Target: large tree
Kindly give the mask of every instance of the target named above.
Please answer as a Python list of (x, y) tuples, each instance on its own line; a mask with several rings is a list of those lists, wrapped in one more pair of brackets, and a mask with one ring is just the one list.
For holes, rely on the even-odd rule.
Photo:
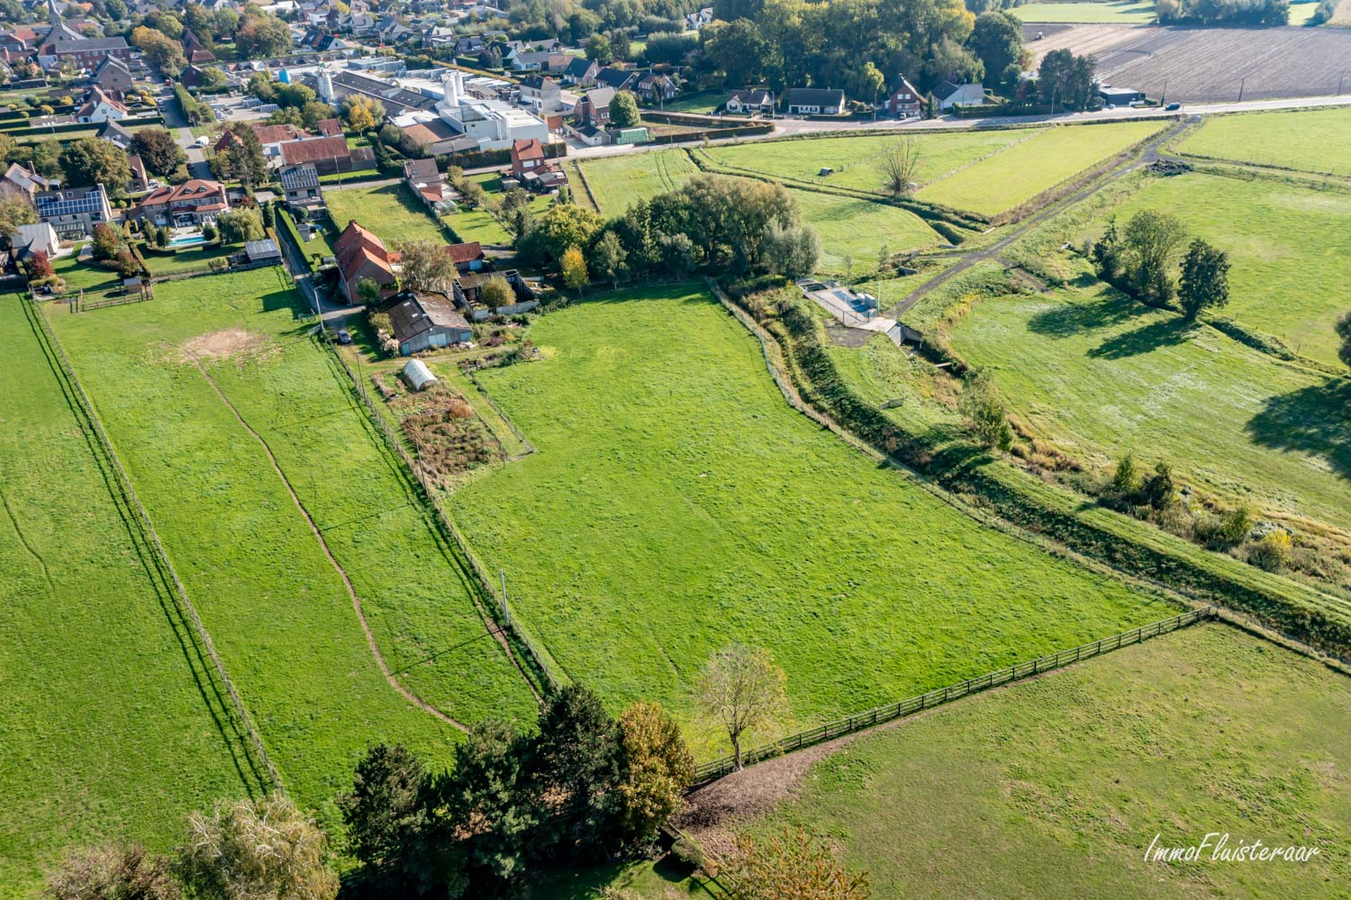
[(148, 171), (156, 175), (167, 176), (171, 175), (187, 161), (186, 153), (169, 132), (162, 128), (147, 128), (136, 132), (133, 136), (130, 149), (131, 153), (139, 155)]
[(271, 15), (256, 15), (250, 14), (243, 17), (236, 33), (236, 48), (244, 58), (262, 58), (279, 56), (289, 51), (292, 44), (291, 33), (286, 23)]
[(983, 64), (987, 81), (1008, 84), (1016, 80), (1020, 71), (1024, 51), (1022, 22), (1005, 12), (999, 10), (982, 13), (977, 18), (967, 45)]
[(1199, 237), (1192, 242), (1182, 263), (1178, 289), (1178, 298), (1187, 320), (1195, 320), (1203, 310), (1223, 307), (1228, 304), (1229, 296), (1228, 275), (1230, 264), (1226, 253), (1210, 245)]
[(1146, 208), (1134, 214), (1123, 229), (1122, 240), (1128, 254), (1130, 283), (1138, 298), (1152, 305), (1163, 305), (1172, 299), (1175, 290), (1171, 272), (1186, 240), (1187, 232), (1181, 220), (1172, 214)]
[(349, 852), (363, 865), (363, 877), (374, 886), (391, 894), (427, 886), (426, 859), (422, 851), (429, 824), (429, 812), (425, 794), (431, 781), (417, 757), (400, 745), (380, 744), (370, 749), (357, 765), (352, 790), (338, 797), (338, 806), (347, 827)]
[(386, 114), (386, 108), (378, 101), (360, 94), (352, 94), (343, 100), (341, 107), (341, 114), (351, 130), (358, 132), (363, 132), (374, 130), (384, 118)]
[(883, 147), (878, 157), (878, 164), (883, 176), (883, 189), (892, 196), (899, 197), (909, 193), (915, 188), (921, 160), (920, 142), (912, 137), (901, 137), (889, 141)]
[(566, 687), (547, 701), (539, 719), (539, 732), (533, 743), (530, 774), (538, 796), (550, 799), (552, 814), (544, 824), (546, 842), (556, 844), (564, 853), (597, 859), (615, 835), (622, 809), (618, 787), (622, 779), (620, 732), (617, 724), (605, 710), (597, 694), (576, 684)]
[(626, 128), (636, 126), (641, 122), (639, 109), (636, 99), (633, 94), (626, 91), (619, 91), (612, 98), (610, 108), (611, 124), (617, 128)]
[(210, 167), (220, 180), (237, 180), (249, 187), (265, 182), (269, 178), (268, 166), (259, 137), (256, 132), (248, 123), (235, 122), (226, 129), (233, 138), (212, 159)]
[(1094, 97), (1095, 59), (1091, 56), (1075, 56), (1068, 48), (1048, 52), (1043, 58), (1039, 66), (1037, 84), (1040, 102), (1051, 106), (1053, 111), (1063, 109), (1086, 109), (1092, 104)]
[(742, 739), (748, 731), (774, 726), (786, 708), (785, 679), (783, 671), (775, 665), (768, 651), (743, 644), (732, 644), (715, 653), (706, 663), (696, 683), (695, 697), (698, 708), (705, 720), (722, 728), (726, 733), (732, 748), (735, 768), (742, 769)]
[(94, 137), (75, 140), (60, 153), (60, 165), (70, 186), (88, 186), (103, 184), (112, 196), (121, 196), (126, 193), (131, 175), (126, 153), (114, 144)]
[(166, 77), (176, 78), (186, 66), (186, 61), (181, 44), (177, 41), (164, 35), (161, 31), (143, 26), (139, 26), (132, 31), (131, 42), (143, 52), (148, 60), (157, 66)]
[(1347, 311), (1338, 318), (1334, 329), (1340, 340), (1338, 351), (1339, 358), (1347, 365), (1351, 367), (1351, 311)]
[(10, 237), (20, 225), (38, 223), (38, 218), (26, 192), (9, 182), (0, 183), (0, 239), (7, 244)]
[(456, 275), (456, 266), (445, 245), (427, 241), (413, 241), (396, 244), (396, 249), (402, 254), (401, 285), (415, 291), (429, 291), (448, 293), (452, 290)]
[(742, 18), (727, 22), (715, 22), (704, 30), (704, 49), (714, 67), (724, 72), (728, 86), (739, 87), (756, 83), (764, 79), (776, 62), (775, 46), (761, 34), (760, 26), (748, 19)]
[(623, 801), (622, 828), (627, 841), (641, 845), (652, 839), (659, 826), (682, 809), (684, 791), (693, 780), (695, 770), (693, 757), (683, 739), (678, 726), (656, 702), (637, 702), (627, 707), (619, 719), (620, 738), (624, 776), (618, 790)]
[(218, 217), (217, 224), (222, 243), (240, 243), (248, 241), (262, 240), (266, 236), (260, 213), (256, 208), (235, 208)]

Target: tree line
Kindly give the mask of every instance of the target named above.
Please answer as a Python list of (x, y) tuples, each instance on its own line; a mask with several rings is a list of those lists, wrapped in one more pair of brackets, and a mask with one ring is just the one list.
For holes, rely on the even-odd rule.
[[(1109, 218), (1105, 232), (1091, 247), (1090, 255), (1099, 277), (1148, 305), (1179, 309), (1188, 320), (1195, 320), (1202, 311), (1226, 306), (1229, 298), (1228, 274), (1230, 265), (1227, 254), (1197, 236), (1188, 243), (1185, 225), (1173, 214), (1147, 209), (1136, 212), (1119, 231), (1114, 217)], [(1173, 276), (1180, 263), (1180, 275)]]

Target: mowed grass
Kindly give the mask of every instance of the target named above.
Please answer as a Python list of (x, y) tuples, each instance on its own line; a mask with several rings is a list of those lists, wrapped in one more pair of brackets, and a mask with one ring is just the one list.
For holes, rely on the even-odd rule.
[[(459, 212), (444, 217), (444, 221), (451, 227), (462, 242), (480, 242), (486, 245), (511, 246), (513, 240), (511, 235), (492, 214), (483, 209), (462, 208)], [(550, 195), (530, 195), (529, 208), (533, 214), (539, 215), (552, 204), (554, 197)], [(490, 192), (501, 192), (501, 178), (496, 174), (470, 176)]]
[(202, 360), (207, 371), (250, 426), (262, 436), (336, 558), (351, 577), (381, 651), (406, 686), (466, 725), (491, 714), (527, 716), (533, 703), (524, 682), (486, 631), (472, 605), (460, 570), (447, 555), (403, 479), (343, 386), (324, 350), (313, 342), (288, 279), (276, 268), (162, 284), (152, 302), (55, 319), (56, 325), (173, 560), (289, 788), (301, 802), (322, 808), (349, 782), (352, 765), (370, 742), (400, 740), (432, 758), (444, 758), (459, 733), (403, 698), (382, 678), (342, 582), (262, 448), (183, 353), (188, 341), (202, 336), (246, 338), (225, 358)]
[(244, 250), (243, 243), (228, 245), (212, 245), (191, 249), (179, 250), (170, 255), (162, 255), (143, 251), (143, 257), (152, 275), (159, 276), (189, 271), (206, 269), (212, 259), (225, 258)]
[(1351, 307), (1346, 288), (1351, 265), (1351, 195), (1302, 188), (1269, 180), (1247, 180), (1200, 174), (1149, 180), (1115, 210), (1119, 224), (1141, 209), (1166, 210), (1180, 217), (1191, 232), (1230, 254), (1230, 303), (1219, 312), (1281, 339), (1296, 353), (1339, 367), (1335, 328), (1337, 317)]
[[(859, 739), (811, 767), (792, 798), (758, 824), (766, 828), (792, 822), (830, 836), (850, 864), (869, 872), (875, 896), (970, 897), (1344, 897), (1351, 849), (1351, 795), (1344, 780), (1351, 765), (1351, 681), (1317, 663), (1219, 624), (1203, 624), (1030, 681), (964, 700)], [(1259, 840), (1268, 847), (1317, 846), (1321, 852), (1306, 862), (1241, 863), (1203, 859), (1189, 863), (1146, 862), (1144, 856), (1155, 836), (1163, 847), (1195, 846), (1209, 833), (1229, 834), (1229, 849)]]
[[(702, 151), (718, 166), (763, 174), (789, 182), (797, 181), (883, 194), (883, 178), (879, 160), (884, 149), (901, 138), (914, 141), (919, 151), (919, 168), (916, 181), (925, 183), (1038, 134), (1041, 129), (1024, 129), (984, 130), (934, 134), (901, 132), (878, 136), (817, 138), (804, 140), (770, 141), (714, 146)], [(823, 167), (833, 168), (834, 173), (826, 177), (818, 175)]]
[(602, 212), (607, 218), (622, 215), (632, 203), (677, 189), (699, 171), (684, 150), (672, 149), (587, 160), (579, 164)]
[(161, 851), (179, 840), (185, 815), (219, 797), (245, 797), (245, 784), (214, 721), (165, 606), (172, 602), (150, 575), (107, 484), (107, 478), (21, 306), (29, 300), (11, 295), (0, 300), (0, 320), (8, 340), (0, 377), (0, 613), (0, 747), (0, 791), (6, 806), (0, 821), (0, 896), (33, 896), (45, 871), (58, 866), (62, 850), (122, 835)]
[(911, 212), (889, 204), (831, 194), (789, 189), (801, 209), (803, 220), (813, 225), (821, 237), (823, 252), (818, 267), (824, 273), (840, 274), (849, 269), (856, 272), (876, 267), (882, 246), (891, 253), (936, 245), (943, 239), (918, 216)]
[[(550, 314), (531, 328), (545, 360), (482, 373), (480, 380), (540, 451), (475, 481), (454, 496), (454, 513), (489, 569), (504, 568), (515, 614), (570, 676), (592, 685), (614, 708), (638, 698), (657, 699), (688, 720), (690, 685), (707, 656), (733, 640), (768, 648), (786, 673), (795, 726), (906, 696), (1172, 613), (1168, 605), (977, 523), (817, 428), (789, 408), (767, 374), (758, 342), (700, 289), (675, 287), (619, 295)], [(694, 733), (701, 757), (724, 749)]]
[(1351, 144), (1351, 107), (1318, 110), (1209, 117), (1178, 146), (1183, 153), (1321, 173), (1351, 176), (1351, 154), (1346, 151)]
[(1080, 126), (1059, 126), (1044, 130), (1032, 139), (1015, 144), (997, 155), (964, 169), (949, 177), (931, 182), (917, 192), (918, 199), (988, 215), (995, 215), (1010, 210), (1120, 152), (1160, 130), (1164, 124), (1149, 121)]
[(1124, 0), (1120, 2), (1084, 2), (1080, 0), (1070, 0), (1070, 2), (1037, 2), (1009, 8), (1007, 12), (1023, 22), (1032, 23), (1139, 24), (1154, 22), (1156, 17), (1154, 4)]
[(1351, 382), (1285, 363), (1244, 346), (1205, 326), (1189, 327), (1179, 315), (1148, 308), (1104, 286), (981, 301), (952, 329), (951, 344), (969, 363), (988, 368), (1011, 407), (1040, 433), (1076, 454), (1105, 465), (1130, 449), (1145, 466), (1164, 458), (1184, 480), (1287, 517), (1309, 516), (1351, 529), (1351, 431), (1344, 413), (1351, 398)]
[(332, 219), (339, 233), (353, 220), (375, 233), (389, 247), (404, 241), (429, 241), (444, 245), (449, 241), (418, 200), (414, 197), (401, 180), (396, 184), (377, 187), (353, 187), (325, 190), (324, 195)]

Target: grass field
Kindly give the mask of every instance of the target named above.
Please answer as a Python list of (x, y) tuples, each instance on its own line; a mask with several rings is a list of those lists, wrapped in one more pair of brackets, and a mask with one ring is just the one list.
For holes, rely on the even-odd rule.
[(823, 251), (819, 266), (820, 271), (835, 274), (845, 272), (845, 255), (852, 258), (854, 272), (876, 267), (880, 250), (885, 245), (891, 253), (932, 246), (943, 239), (914, 213), (888, 204), (824, 193), (789, 189), (800, 206), (803, 219), (815, 226), (821, 237)]
[(218, 244), (200, 248), (179, 250), (171, 255), (160, 255), (143, 251), (143, 257), (152, 275), (159, 276), (206, 268), (212, 259), (228, 257), (243, 250), (243, 244), (223, 245)]
[(1009, 8), (1007, 12), (1025, 23), (1083, 23), (1136, 24), (1153, 22), (1156, 18), (1154, 4), (1132, 0), (1118, 0), (1114, 2), (1085, 2), (1081, 0), (1071, 0), (1071, 2), (1035, 2)]
[(1192, 232), (1230, 254), (1231, 300), (1221, 313), (1279, 338), (1299, 354), (1339, 367), (1335, 321), (1351, 304), (1345, 289), (1351, 249), (1351, 195), (1305, 189), (1269, 180), (1245, 180), (1199, 174), (1151, 180), (1115, 209), (1121, 223), (1137, 210), (1147, 208), (1167, 210), (1180, 217)]
[(0, 721), (0, 790), (7, 811), (0, 819), (0, 897), (34, 896), (44, 869), (55, 866), (63, 849), (121, 834), (161, 851), (180, 838), (183, 816), (212, 797), (245, 795), (245, 782), (235, 768), (166, 610), (173, 603), (152, 578), (105, 480), (107, 476), (72, 409), (17, 296), (0, 299), (0, 322), (7, 336), (5, 362), (0, 367), (0, 569), (0, 634), (0, 702), (6, 710)]
[(717, 110), (725, 101), (727, 97), (727, 91), (710, 91), (686, 93), (680, 95), (673, 101), (663, 104), (662, 110), (668, 112), (679, 112), (697, 114), (710, 114)]
[[(878, 160), (882, 150), (899, 138), (893, 135), (817, 138), (806, 140), (766, 141), (714, 146), (702, 151), (718, 166), (760, 173), (790, 182), (795, 181), (881, 193), (883, 180)], [(917, 181), (925, 183), (1038, 134), (1043, 129), (1030, 128), (906, 135), (918, 143), (920, 162)], [(818, 175), (822, 167), (834, 168), (834, 174), (823, 178)]]
[(951, 344), (968, 362), (992, 368), (996, 382), (1012, 407), (1042, 433), (1079, 455), (1105, 463), (1131, 448), (1149, 466), (1158, 458), (1167, 459), (1184, 478), (1232, 499), (1243, 499), (1287, 517), (1308, 516), (1351, 529), (1351, 435), (1340, 412), (1351, 398), (1349, 383), (1278, 361), (1201, 325), (1191, 330), (1178, 315), (1150, 309), (1103, 286), (981, 301), (952, 331)]
[(601, 212), (610, 217), (621, 215), (631, 203), (679, 188), (698, 171), (684, 150), (673, 149), (591, 160), (581, 164)]
[(1351, 108), (1337, 108), (1321, 110), (1209, 117), (1179, 145), (1180, 152), (1210, 157), (1338, 175), (1351, 176), (1351, 156), (1345, 149), (1351, 141)]
[(947, 177), (931, 182), (918, 191), (919, 199), (993, 216), (1012, 209), (1081, 172), (1113, 156), (1161, 129), (1161, 123), (1144, 121), (1046, 129), (1032, 139), (1015, 144), (1005, 151)]
[(430, 241), (440, 244), (448, 243), (447, 238), (434, 222), (424, 207), (413, 198), (406, 186), (401, 182), (381, 187), (354, 187), (325, 191), (324, 196), (334, 223), (339, 232), (346, 228), (349, 220), (354, 220), (377, 235), (390, 247), (400, 241)]
[[(487, 715), (528, 716), (534, 705), (525, 683), (487, 633), (469, 599), (463, 575), (448, 556), (390, 457), (337, 377), (331, 359), (310, 337), (288, 279), (276, 268), (157, 285), (155, 301), (53, 319), (180, 573), (289, 788), (301, 802), (322, 808), (347, 781), (356, 757), (374, 740), (401, 740), (432, 758), (443, 758), (459, 733), (403, 698), (382, 678), (341, 578), (287, 490), (288, 482), (350, 578), (379, 648), (404, 685), (461, 722), (472, 723)], [(201, 371), (186, 358), (188, 352), (219, 354), (201, 362), (222, 393), (269, 447), (286, 481)]]
[[(1351, 766), (1351, 686), (1345, 676), (1220, 624), (1198, 626), (1015, 686), (977, 696), (862, 738), (810, 768), (795, 794), (763, 822), (802, 824), (831, 837), (851, 864), (869, 871), (875, 896), (972, 897), (1342, 897), (1351, 871), (1351, 793), (1346, 792), (1345, 773)], [(1319, 846), (1320, 854), (1309, 861), (1251, 864), (1203, 859), (1192, 863), (1145, 863), (1144, 854), (1155, 836), (1167, 847), (1197, 845), (1208, 832), (1230, 833), (1230, 847), (1260, 839), (1266, 846)]]
[[(793, 714), (799, 724), (892, 699), (1169, 614), (1163, 603), (976, 523), (808, 423), (786, 405), (765, 370), (759, 344), (699, 289), (666, 288), (566, 309), (541, 319), (531, 332), (546, 361), (484, 372), (482, 383), (540, 451), (476, 481), (454, 496), (455, 514), (489, 568), (504, 567), (516, 614), (568, 673), (593, 685), (613, 705), (648, 696), (687, 715), (686, 688), (708, 654), (735, 639), (769, 648), (787, 672)], [(695, 736), (702, 756), (716, 749)]]
[(55, 273), (65, 280), (67, 291), (90, 290), (106, 290), (115, 288), (120, 286), (118, 274), (91, 262), (83, 263), (78, 260), (79, 250), (78, 245), (71, 254), (51, 261)]

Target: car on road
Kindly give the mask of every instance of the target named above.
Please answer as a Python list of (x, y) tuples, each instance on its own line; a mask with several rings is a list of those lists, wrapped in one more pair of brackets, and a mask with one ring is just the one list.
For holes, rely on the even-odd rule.
[(1180, 103), (1175, 102), (1173, 103), (1169, 103), (1165, 108), (1166, 111), (1174, 111), (1179, 110), (1181, 105)]
[(200, 136), (195, 140), (194, 145), (198, 147), (205, 147), (210, 141), (209, 137), (205, 136)]

